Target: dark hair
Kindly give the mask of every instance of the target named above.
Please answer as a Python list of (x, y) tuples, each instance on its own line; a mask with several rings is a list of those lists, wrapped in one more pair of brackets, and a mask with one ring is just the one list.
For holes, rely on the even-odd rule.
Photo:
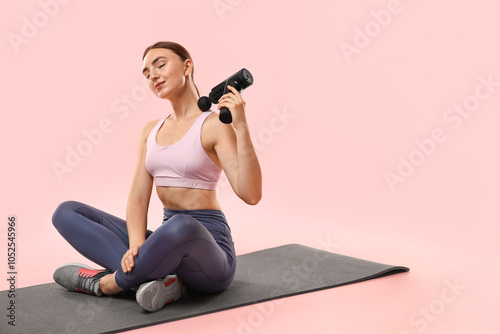
[[(169, 49), (180, 57), (182, 61), (184, 61), (189, 58), (192, 62), (192, 58), (189, 52), (181, 45), (177, 43), (168, 41), (160, 41), (146, 48), (143, 55), (142, 59), (144, 60), (145, 57), (148, 52), (152, 49), (160, 48)], [(193, 83), (199, 96), (201, 95), (200, 94), (196, 85), (194, 82), (194, 65), (193, 63), (191, 74), (192, 80), (193, 78)]]

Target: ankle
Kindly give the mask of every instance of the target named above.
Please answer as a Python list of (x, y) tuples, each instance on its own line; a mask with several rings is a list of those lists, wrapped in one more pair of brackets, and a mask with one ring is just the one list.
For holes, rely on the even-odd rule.
[(98, 286), (98, 291), (99, 293), (104, 294), (103, 282), (102, 277), (99, 281)]
[(107, 280), (108, 280), (108, 276), (111, 276), (109, 275), (105, 275), (99, 280), (98, 289), (100, 293), (104, 295), (105, 294), (109, 294)]
[(122, 289), (115, 283), (113, 274), (109, 274), (107, 275), (102, 277), (99, 281), (99, 290), (102, 294), (109, 295), (113, 295), (121, 292), (125, 290)]

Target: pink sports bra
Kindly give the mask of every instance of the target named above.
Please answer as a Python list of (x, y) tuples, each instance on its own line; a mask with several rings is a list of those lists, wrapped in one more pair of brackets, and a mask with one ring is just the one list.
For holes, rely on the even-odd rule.
[(213, 111), (209, 110), (201, 113), (194, 123), (184, 136), (178, 141), (172, 145), (164, 146), (159, 145), (156, 140), (158, 131), (170, 114), (159, 121), (151, 131), (147, 139), (147, 150), (145, 160), (145, 166), (150, 175), (154, 177), (156, 186), (166, 186), (215, 190), (222, 170), (214, 163), (206, 153), (201, 142), (201, 129), (204, 121)]

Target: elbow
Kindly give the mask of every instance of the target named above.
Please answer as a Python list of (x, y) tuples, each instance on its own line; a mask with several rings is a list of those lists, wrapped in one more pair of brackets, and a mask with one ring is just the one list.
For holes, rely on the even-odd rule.
[(255, 197), (248, 198), (244, 199), (244, 202), (249, 205), (255, 205), (259, 203), (262, 197), (260, 194), (259, 196)]
[(245, 190), (240, 188), (235, 192), (239, 198), (247, 204), (250, 205), (255, 205), (259, 203), (262, 198), (262, 191), (261, 187), (251, 187), (254, 189), (245, 189)]
[(257, 203), (261, 200), (248, 200), (244, 202), (249, 205), (254, 205), (259, 204)]

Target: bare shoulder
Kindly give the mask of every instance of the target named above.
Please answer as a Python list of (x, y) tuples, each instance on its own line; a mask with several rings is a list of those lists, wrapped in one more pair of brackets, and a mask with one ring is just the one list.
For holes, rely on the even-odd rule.
[(235, 136), (235, 132), (233, 126), (230, 124), (225, 124), (220, 121), (219, 117), (219, 113), (213, 112), (207, 118), (205, 122), (209, 131), (207, 131), (207, 135), (209, 143), (212, 147), (218, 143), (222, 140), (226, 140), (228, 137)]
[(142, 128), (140, 137), (141, 141), (145, 141), (149, 135), (151, 131), (154, 127), (160, 120), (161, 119), (158, 119), (147, 122)]

